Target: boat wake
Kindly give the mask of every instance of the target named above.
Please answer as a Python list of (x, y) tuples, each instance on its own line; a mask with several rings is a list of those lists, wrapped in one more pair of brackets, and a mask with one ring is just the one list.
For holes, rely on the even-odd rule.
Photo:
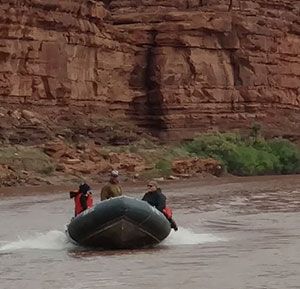
[[(25, 238), (19, 237), (18, 240), (11, 242), (6, 242), (0, 241), (0, 253), (5, 253), (24, 249), (60, 250), (71, 249), (76, 245), (69, 242), (64, 232), (55, 230), (44, 233), (37, 233), (33, 236), (29, 238)], [(160, 244), (163, 245), (192, 245), (201, 244), (205, 243), (212, 242), (224, 241), (224, 239), (218, 237), (212, 234), (204, 234), (194, 233), (191, 229), (181, 228), (176, 232), (172, 231), (170, 235)]]
[(225, 241), (224, 239), (216, 236), (212, 234), (207, 234), (201, 233), (203, 234), (193, 232), (191, 229), (179, 227), (178, 231), (177, 232), (171, 231), (171, 233), (168, 238), (164, 240), (161, 244), (164, 245), (194, 245), (207, 243), (212, 242)]
[(13, 251), (23, 249), (33, 249), (56, 250), (63, 250), (72, 247), (72, 244), (68, 242), (67, 238), (64, 232), (55, 230), (44, 233), (37, 233), (33, 236), (29, 238), (25, 238), (19, 237), (19, 240), (11, 242), (0, 242), (0, 252), (9, 251)]

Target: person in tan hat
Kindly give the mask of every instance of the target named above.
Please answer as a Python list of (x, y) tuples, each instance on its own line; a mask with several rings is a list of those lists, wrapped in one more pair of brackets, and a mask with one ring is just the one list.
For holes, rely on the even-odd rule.
[(119, 184), (119, 172), (116, 170), (112, 170), (110, 174), (110, 178), (108, 183), (102, 188), (101, 193), (101, 201), (115, 197), (121, 196), (122, 194), (122, 189), (120, 185)]

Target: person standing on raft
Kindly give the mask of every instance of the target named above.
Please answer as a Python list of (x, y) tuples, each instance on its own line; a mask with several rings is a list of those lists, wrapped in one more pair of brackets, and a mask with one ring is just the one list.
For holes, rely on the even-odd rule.
[(93, 199), (91, 189), (89, 185), (85, 183), (83, 183), (79, 186), (79, 190), (77, 191), (71, 191), (70, 194), (70, 198), (74, 198), (74, 204), (75, 208), (74, 209), (75, 213), (75, 217), (82, 212), (87, 209), (92, 207), (93, 205)]

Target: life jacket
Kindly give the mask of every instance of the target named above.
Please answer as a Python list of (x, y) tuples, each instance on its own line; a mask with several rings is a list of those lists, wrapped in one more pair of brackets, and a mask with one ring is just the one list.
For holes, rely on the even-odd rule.
[(171, 208), (167, 207), (166, 206), (163, 210), (163, 212), (167, 219), (171, 219), (172, 217), (172, 212)]
[[(76, 216), (81, 213), (81, 212), (85, 210), (82, 205), (81, 200), (82, 193), (78, 192), (74, 199), (75, 203), (75, 216)], [(86, 205), (87, 203), (87, 208), (91, 208), (93, 205), (93, 199), (91, 193), (87, 194)]]
[(80, 200), (82, 193), (78, 193), (75, 197), (74, 199), (75, 205), (75, 216), (76, 216), (82, 212), (83, 210), (82, 205)]
[(91, 208), (93, 205), (93, 199), (91, 194), (89, 193), (87, 197), (87, 208)]

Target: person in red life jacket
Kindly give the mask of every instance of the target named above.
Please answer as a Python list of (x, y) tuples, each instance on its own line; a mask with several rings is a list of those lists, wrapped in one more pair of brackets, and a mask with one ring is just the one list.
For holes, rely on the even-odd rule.
[(70, 198), (74, 198), (75, 212), (75, 217), (82, 212), (87, 209), (93, 206), (93, 199), (90, 186), (88, 184), (84, 183), (79, 186), (79, 190), (76, 192), (72, 191), (71, 193), (70, 191)]
[(142, 200), (147, 202), (158, 210), (164, 214), (170, 223), (172, 228), (177, 232), (178, 228), (175, 222), (172, 218), (172, 210), (168, 207), (166, 207), (166, 196), (163, 194), (156, 181), (150, 181), (147, 185), (148, 192), (143, 196)]

